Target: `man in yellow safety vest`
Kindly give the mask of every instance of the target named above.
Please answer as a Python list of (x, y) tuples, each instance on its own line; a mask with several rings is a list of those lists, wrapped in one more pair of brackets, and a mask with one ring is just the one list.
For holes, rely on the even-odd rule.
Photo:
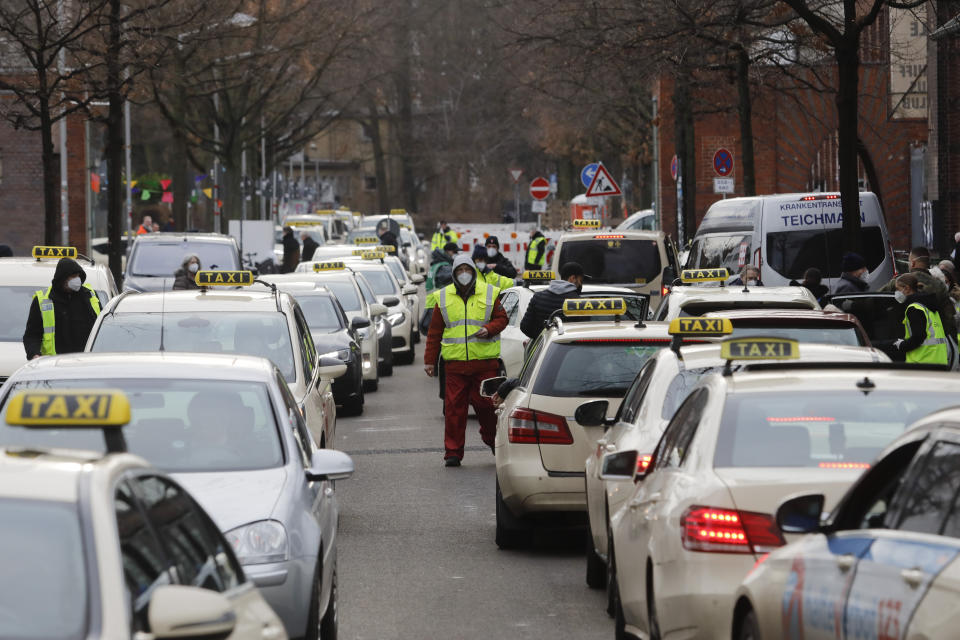
[(58, 262), (50, 288), (36, 291), (32, 300), (23, 339), (27, 360), (41, 356), (83, 351), (90, 332), (100, 312), (100, 302), (93, 288), (85, 284), (86, 274), (77, 262), (69, 258), (61, 258)]
[(525, 260), (525, 270), (543, 270), (546, 256), (546, 246), (547, 242), (545, 236), (537, 229), (533, 229), (530, 234), (528, 249)]
[(932, 294), (926, 293), (919, 290), (918, 278), (912, 274), (905, 274), (897, 277), (895, 296), (898, 302), (905, 305), (904, 328), (904, 338), (893, 343), (899, 351), (905, 354), (906, 363), (949, 365), (950, 359), (947, 336), (939, 313), (936, 309), (936, 297)]

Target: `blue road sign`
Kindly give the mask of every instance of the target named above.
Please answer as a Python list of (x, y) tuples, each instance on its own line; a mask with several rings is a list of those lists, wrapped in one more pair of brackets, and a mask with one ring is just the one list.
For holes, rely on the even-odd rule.
[(598, 163), (591, 163), (582, 168), (580, 178), (584, 188), (589, 188), (598, 169)]
[(727, 177), (733, 172), (734, 160), (731, 152), (724, 148), (720, 148), (715, 153), (713, 160), (714, 169), (717, 174), (722, 177)]

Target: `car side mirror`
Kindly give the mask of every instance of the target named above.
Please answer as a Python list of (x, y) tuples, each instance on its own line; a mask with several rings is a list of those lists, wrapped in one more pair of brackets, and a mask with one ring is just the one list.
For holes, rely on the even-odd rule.
[(206, 640), (225, 639), (233, 632), (237, 621), (236, 615), (229, 600), (218, 592), (193, 586), (179, 585), (163, 585), (155, 588), (150, 597), (147, 614), (152, 637), (157, 639), (188, 638), (202, 638)]
[(383, 304), (387, 307), (394, 307), (399, 305), (400, 301), (398, 297), (394, 296), (385, 296), (383, 299)]
[(370, 320), (364, 317), (358, 316), (351, 319), (350, 323), (350, 327), (355, 330), (366, 328), (370, 326)]
[(411, 284), (403, 285), (402, 292), (405, 295), (416, 295), (418, 292), (418, 286)]
[(636, 473), (638, 452), (635, 450), (628, 450), (609, 453), (603, 457), (602, 462), (600, 478), (603, 480), (620, 481), (629, 481), (633, 480)]
[(369, 306), (371, 316), (375, 317), (384, 315), (388, 311), (386, 306), (382, 304), (378, 303), (371, 303)]
[(410, 280), (414, 285), (418, 285), (424, 283), (425, 279), (425, 276), (421, 274), (413, 274), (409, 276)]
[(575, 410), (575, 420), (582, 426), (588, 427), (607, 426), (611, 423), (605, 418), (609, 407), (609, 402), (606, 400), (596, 400), (582, 404)]
[(318, 369), (318, 374), (321, 379), (335, 379), (345, 374), (347, 370), (346, 364), (337, 358), (327, 356), (320, 358)]
[(331, 449), (315, 449), (312, 454), (310, 467), (306, 472), (307, 479), (311, 481), (340, 480), (349, 478), (354, 473), (354, 463), (351, 457), (344, 452)]
[(776, 513), (776, 523), (784, 533), (804, 534), (816, 532), (820, 530), (825, 498), (823, 494), (807, 494), (791, 498), (781, 503)]
[(506, 376), (499, 376), (497, 377), (489, 378), (482, 381), (480, 387), (480, 395), (483, 397), (492, 397), (497, 391), (502, 383), (506, 381)]

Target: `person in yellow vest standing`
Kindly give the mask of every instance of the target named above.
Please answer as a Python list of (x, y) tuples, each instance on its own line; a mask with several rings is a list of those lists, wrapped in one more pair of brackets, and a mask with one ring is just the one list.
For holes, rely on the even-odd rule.
[(32, 300), (23, 339), (27, 360), (41, 356), (83, 351), (90, 332), (100, 312), (100, 302), (93, 288), (85, 284), (86, 274), (77, 262), (69, 258), (61, 258), (58, 262), (50, 288), (36, 291)]
[(470, 255), (461, 254), (454, 260), (453, 273), (454, 282), (440, 290), (432, 315), (424, 356), (424, 367), (428, 376), (435, 376), (438, 354), (443, 356), (445, 372), (445, 391), (444, 395), (445, 415), (444, 461), (447, 467), (459, 467), (464, 454), (468, 404), (473, 406), (479, 421), (481, 440), (493, 450), (497, 420), (491, 399), (480, 396), (480, 384), (484, 379), (496, 377), (499, 371), (500, 340), (499, 335), (507, 325), (507, 315), (498, 299), (501, 290), (481, 280)]
[(894, 342), (895, 347), (904, 354), (907, 363), (948, 365), (950, 360), (947, 336), (939, 313), (936, 309), (936, 297), (931, 293), (925, 293), (919, 289), (918, 278), (912, 274), (905, 274), (897, 277), (895, 297), (898, 302), (905, 305), (904, 328), (904, 338)]
[(530, 234), (527, 253), (525, 259), (525, 270), (542, 270), (545, 264), (547, 240), (540, 230), (534, 228)]
[(502, 290), (510, 288), (514, 285), (514, 279), (501, 275), (493, 269), (491, 265), (487, 263), (488, 256), (485, 248), (479, 245), (474, 248), (473, 259), (481, 280), (489, 284)]
[(446, 221), (442, 220), (438, 222), (436, 230), (431, 239), (431, 251), (443, 251), (446, 243), (455, 243), (459, 240), (459, 235), (451, 229)]

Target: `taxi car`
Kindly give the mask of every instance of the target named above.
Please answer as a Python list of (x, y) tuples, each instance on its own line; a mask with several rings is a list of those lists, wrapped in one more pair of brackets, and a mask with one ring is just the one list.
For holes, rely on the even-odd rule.
[(323, 366), (316, 351), (311, 332), (298, 303), (292, 296), (281, 291), (252, 291), (253, 277), (250, 271), (197, 271), (197, 281), (202, 289), (141, 294), (124, 293), (111, 301), (96, 321), (88, 339), (86, 352), (118, 352), (163, 351), (240, 354), (262, 356), (274, 362), (283, 374), (317, 443), (320, 447), (333, 446), (336, 426), (336, 412), (330, 378), (322, 373)]
[[(366, 293), (361, 290), (362, 275), (358, 277), (342, 259), (302, 263), (294, 274), (272, 275), (260, 278), (267, 281), (278, 281), (284, 277), (301, 280), (307, 280), (326, 286), (334, 293), (352, 324), (355, 318), (365, 318), (369, 323), (368, 327), (357, 327), (361, 340), (363, 376), (365, 391), (376, 391), (379, 383), (381, 364), (383, 360), (381, 345), (385, 331), (387, 307), (375, 301), (371, 303)], [(363, 280), (364, 286), (370, 288)], [(309, 268), (301, 268), (305, 265)]]
[[(0, 585), (0, 637), (127, 638), (143, 633), (153, 638), (180, 638), (187, 627), (202, 636), (252, 640), (287, 637), (284, 626), (245, 573), (231, 545), (204, 510), (182, 486), (138, 456), (124, 452), (122, 429), (130, 418), (130, 405), (122, 393), (106, 390), (78, 392), (47, 390), (6, 393), (4, 433), (48, 443), (46, 447), (18, 445), (6, 440), (0, 450), (0, 556), (5, 578)], [(99, 452), (110, 442), (107, 453), (59, 448), (62, 444), (41, 430), (54, 426), (69, 439), (83, 431)], [(56, 603), (55, 615), (51, 615), (51, 601)]]
[(415, 357), (414, 332), (420, 318), (414, 315), (415, 307), (411, 307), (408, 298), (417, 295), (419, 291), (415, 285), (401, 285), (388, 266), (381, 261), (387, 256), (384, 252), (367, 252), (358, 260), (347, 261), (350, 267), (355, 273), (362, 275), (370, 285), (378, 301), (389, 309), (386, 318), (390, 326), (391, 334), (390, 348), (395, 362), (402, 365), (412, 364)]
[[(419, 295), (419, 288), (415, 291), (406, 288), (409, 286), (418, 287), (425, 282), (425, 277), (421, 272), (411, 273), (407, 273), (399, 259), (391, 255), (387, 255), (384, 261), (403, 288), (410, 292), (405, 294), (404, 298), (408, 306), (412, 311), (414, 319), (418, 319), (422, 317), (423, 313), (423, 301)], [(414, 322), (414, 343), (418, 343), (421, 337), (418, 322)]]
[(215, 233), (179, 233), (153, 233), (136, 236), (130, 249), (125, 271), (123, 285), (125, 291), (149, 292), (171, 290), (175, 280), (175, 272), (181, 268), (184, 257), (193, 254), (199, 256), (201, 269), (210, 270), (241, 270), (241, 259), (238, 245), (233, 237)]
[(753, 336), (776, 337), (796, 340), (802, 343), (836, 344), (851, 346), (872, 346), (870, 337), (857, 317), (853, 314), (803, 309), (764, 309), (718, 311), (703, 314), (702, 318), (729, 318), (733, 325), (732, 337), (748, 337)]
[(84, 284), (95, 290), (102, 309), (119, 291), (109, 268), (79, 254), (75, 247), (45, 246), (35, 246), (32, 250), (32, 257), (0, 257), (0, 301), (5, 312), (0, 315), (0, 384), (27, 360), (22, 340), (34, 294), (39, 290), (45, 290), (50, 287), (59, 258), (65, 257), (76, 259), (86, 274)]
[(891, 443), (845, 494), (828, 518), (820, 520), (825, 497), (818, 493), (793, 497), (781, 505), (777, 512), (778, 525), (785, 531), (806, 536), (772, 553), (751, 572), (737, 591), (731, 638), (907, 638), (956, 638), (960, 615), (955, 604), (960, 577), (960, 511), (956, 507), (956, 489), (960, 483), (960, 410), (953, 408), (930, 414)]
[[(777, 505), (792, 493), (822, 492), (829, 510), (874, 457), (920, 415), (954, 404), (960, 380), (946, 372), (919, 371), (892, 363), (780, 363), (749, 366), (740, 371), (706, 375), (692, 390), (668, 423), (644, 473), (637, 472), (636, 455), (610, 454), (604, 461), (607, 478), (641, 477), (626, 504), (611, 517), (615, 574), (614, 608), (618, 634), (659, 637), (674, 634), (712, 638), (730, 637), (736, 587), (761, 556), (788, 541), (773, 516)], [(798, 358), (797, 342), (762, 338), (739, 338), (721, 342), (721, 357), (726, 360)]]
[[(699, 316), (711, 312), (747, 309), (804, 309), (821, 310), (820, 306), (813, 294), (805, 287), (797, 286), (768, 287), (764, 286), (746, 287), (742, 285), (724, 286), (716, 286), (716, 283), (723, 283), (729, 278), (729, 274), (725, 268), (713, 269), (685, 270), (681, 273), (681, 283), (695, 286), (672, 286), (655, 315), (655, 320), (668, 321), (681, 316)], [(715, 286), (701, 286), (705, 283), (715, 283)]]
[[(584, 462), (603, 430), (579, 424), (572, 414), (584, 398), (607, 399), (613, 414), (628, 387), (645, 361), (668, 343), (667, 326), (662, 324), (644, 325), (621, 319), (627, 307), (623, 299), (601, 299), (573, 299), (565, 301), (563, 314), (567, 321), (557, 318), (534, 342), (514, 389), (506, 394), (499, 412), (495, 442), (496, 470), (496, 543), (503, 549), (523, 544), (535, 524), (540, 521), (570, 521), (582, 525), (585, 516)], [(605, 314), (611, 319), (603, 322), (569, 322), (578, 312), (594, 317)]]

